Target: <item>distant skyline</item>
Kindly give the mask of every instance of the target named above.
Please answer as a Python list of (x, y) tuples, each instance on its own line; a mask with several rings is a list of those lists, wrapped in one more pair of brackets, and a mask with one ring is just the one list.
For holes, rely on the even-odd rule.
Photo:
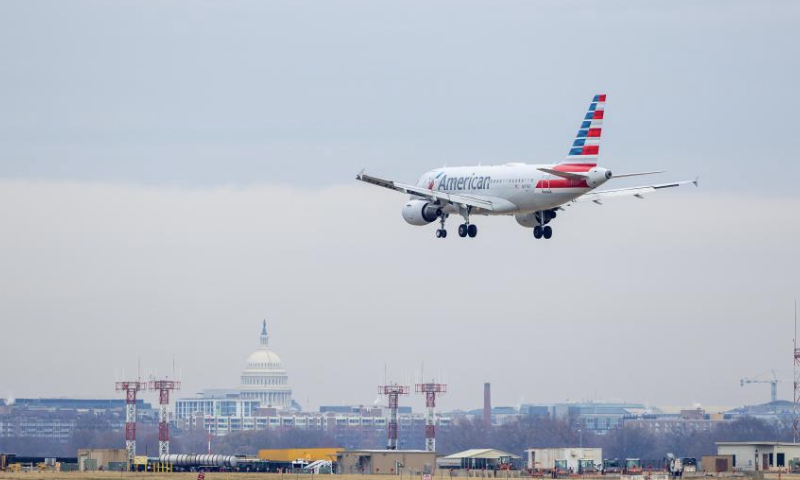
[[(651, 3), (559, 1), (324, 2), (75, 2), (3, 2), (0, 6), (0, 185), (0, 396), (119, 397), (113, 389), (115, 371), (171, 370), (174, 357), (182, 370), (183, 396), (208, 388), (234, 387), (266, 317), (274, 350), (284, 359), (297, 402), (308, 404), (373, 404), (382, 377), (410, 383), (419, 368), (451, 385), (441, 409), (480, 407), (484, 381), (491, 381), (495, 406), (612, 398), (656, 405), (733, 405), (762, 403), (769, 398), (769, 385), (739, 385), (739, 379), (775, 370), (790, 377), (794, 302), (800, 295), (799, 157), (792, 146), (796, 126), (800, 5), (791, 1), (674, 2)], [(559, 214), (553, 239), (543, 244), (509, 218), (477, 218), (482, 235), (470, 242), (434, 239), (433, 228), (410, 227), (399, 216), (404, 196), (358, 184), (353, 178), (362, 168), (384, 177), (411, 182), (431, 167), (462, 164), (559, 161), (566, 154), (589, 100), (597, 93), (608, 93), (601, 163), (616, 172), (667, 169), (657, 180), (700, 179), (700, 187), (572, 207)], [(779, 398), (791, 398), (791, 383), (779, 384)], [(624, 179), (607, 187), (636, 185), (642, 179)], [(414, 396), (403, 403), (420, 409), (424, 401)]]

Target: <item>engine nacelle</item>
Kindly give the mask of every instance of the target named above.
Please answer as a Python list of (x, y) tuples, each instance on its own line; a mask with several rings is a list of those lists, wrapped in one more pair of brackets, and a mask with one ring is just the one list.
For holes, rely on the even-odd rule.
[(402, 216), (407, 223), (418, 226), (424, 226), (438, 219), (443, 214), (441, 206), (432, 204), (422, 200), (410, 200), (402, 207)]
[(539, 212), (534, 212), (523, 214), (516, 214), (515, 218), (518, 224), (527, 228), (533, 228), (537, 226), (544, 225), (548, 223), (557, 216), (557, 212), (554, 210), (544, 211), (544, 219), (543, 223), (540, 218)]
[(611, 179), (613, 175), (611, 171), (601, 167), (596, 167), (586, 172), (586, 181), (588, 186), (594, 188), (599, 186), (603, 184), (607, 181)]

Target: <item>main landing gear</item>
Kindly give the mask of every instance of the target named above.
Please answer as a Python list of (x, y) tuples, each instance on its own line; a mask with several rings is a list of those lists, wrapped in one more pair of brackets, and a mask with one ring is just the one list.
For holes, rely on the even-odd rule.
[(469, 218), (472, 208), (468, 206), (461, 209), (461, 214), (466, 222), (460, 225), (458, 230), (459, 236), (463, 238), (467, 236), (473, 238), (478, 234), (478, 230), (476, 225), (470, 224)]
[(556, 211), (541, 211), (537, 213), (537, 218), (539, 222), (545, 224), (545, 226), (539, 225), (535, 226), (533, 230), (533, 234), (536, 239), (539, 239), (543, 237), (546, 239), (550, 239), (552, 236), (552, 228), (546, 224), (551, 220), (556, 217)]
[[(473, 238), (477, 236), (478, 230), (476, 225), (469, 223), (469, 214), (471, 209), (467, 209), (462, 212), (465, 222), (458, 227), (458, 235), (462, 238), (468, 237)], [(439, 218), (440, 228), (436, 230), (436, 238), (447, 238), (447, 232), (445, 228), (445, 221), (448, 216), (448, 214), (443, 213)]]
[(465, 223), (460, 225), (458, 231), (459, 236), (463, 238), (467, 236), (473, 238), (478, 234), (477, 226), (473, 224), (469, 224)]
[(550, 239), (552, 236), (552, 228), (549, 226), (536, 226), (533, 230), (533, 234), (536, 239), (539, 239), (543, 237), (546, 239)]

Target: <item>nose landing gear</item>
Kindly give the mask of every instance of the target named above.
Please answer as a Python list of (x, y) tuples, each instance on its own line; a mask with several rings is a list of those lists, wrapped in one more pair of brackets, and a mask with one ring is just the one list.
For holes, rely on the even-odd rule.
[(447, 236), (447, 231), (445, 228), (445, 221), (448, 215), (449, 214), (443, 213), (439, 216), (440, 226), (441, 224), (440, 228), (436, 230), (436, 238), (446, 238)]

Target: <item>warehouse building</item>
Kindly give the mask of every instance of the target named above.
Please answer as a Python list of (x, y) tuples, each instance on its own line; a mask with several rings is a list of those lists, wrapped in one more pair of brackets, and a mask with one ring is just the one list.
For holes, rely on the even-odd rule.
[(276, 463), (291, 463), (297, 460), (302, 460), (308, 463), (316, 461), (323, 460), (334, 462), (337, 460), (337, 455), (344, 449), (336, 448), (290, 448), (286, 449), (261, 449), (258, 453), (258, 459)]
[(337, 474), (381, 474), (396, 475), (405, 474), (412, 475), (433, 474), (436, 464), (436, 453), (418, 450), (348, 450), (337, 453)]
[(472, 449), (443, 457), (437, 460), (437, 464), (438, 468), (457, 469), (484, 470), (519, 470), (521, 466), (521, 457), (510, 453), (494, 449)]
[(89, 471), (105, 470), (112, 471), (122, 471), (128, 469), (128, 462), (127, 451), (124, 449), (78, 449), (77, 454), (78, 468), (80, 472)]
[(740, 471), (775, 471), (788, 467), (790, 460), (798, 459), (800, 462), (800, 444), (776, 442), (763, 442), (755, 441), (751, 442), (716, 442), (718, 456), (731, 455), (733, 468)]

